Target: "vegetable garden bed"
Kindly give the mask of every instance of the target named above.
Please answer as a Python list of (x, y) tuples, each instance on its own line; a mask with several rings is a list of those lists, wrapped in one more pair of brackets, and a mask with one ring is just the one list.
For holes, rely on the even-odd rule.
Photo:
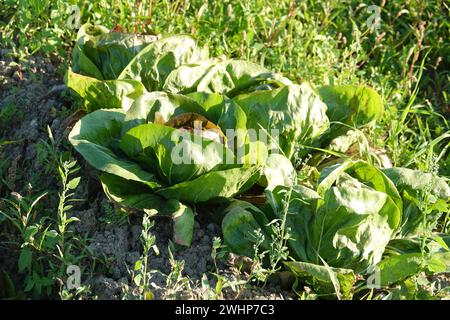
[[(194, 228), (194, 205), (215, 203), (224, 210), (213, 213), (216, 219), (221, 220), (224, 243), (231, 252), (258, 261), (260, 267), (272, 269), (275, 274), (285, 269), (307, 283), (319, 294), (350, 298), (356, 290), (385, 288), (420, 272), (445, 272), (449, 266), (448, 236), (431, 233), (441, 216), (448, 211), (450, 188), (445, 180), (431, 174), (404, 168), (385, 168), (376, 156), (359, 161), (357, 156), (346, 153), (383, 114), (383, 105), (380, 97), (373, 89), (362, 86), (324, 86), (314, 90), (306, 81), (297, 85), (281, 75), (247, 61), (208, 56), (208, 50), (187, 36), (170, 36), (159, 38), (107, 31), (104, 27), (86, 24), (80, 30), (66, 84), (83, 102), (87, 114), (79, 120), (70, 133), (69, 140), (78, 152), (99, 172), (103, 188), (108, 198), (121, 206), (173, 217), (173, 243), (184, 246), (191, 246)], [(260, 209), (242, 200), (232, 200), (255, 185), (262, 185), (266, 200)], [(299, 178), (295, 170), (321, 167), (320, 172)], [(340, 159), (333, 165), (320, 165), (324, 154)], [(266, 139), (250, 139), (249, 130), (267, 133)], [(297, 161), (308, 156), (310, 160), (300, 166)], [(223, 132), (234, 133), (231, 138)]]
[(450, 295), (450, 219), (448, 91), (448, 31), (444, 22), (448, 8), (444, 2), (382, 2), (378, 7), (355, 2), (281, 1), (275, 5), (265, 2), (143, 1), (97, 2), (15, 2), (0, 0), (0, 54), (0, 299), (363, 299), (448, 299)]

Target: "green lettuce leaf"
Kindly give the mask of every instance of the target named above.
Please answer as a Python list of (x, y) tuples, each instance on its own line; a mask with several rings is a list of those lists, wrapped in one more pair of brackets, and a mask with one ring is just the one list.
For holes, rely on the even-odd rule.
[(98, 80), (94, 78), (75, 73), (69, 70), (67, 76), (66, 81), (68, 88), (74, 91), (77, 97), (82, 99), (85, 111), (90, 112), (100, 109), (121, 108), (125, 111), (127, 111), (136, 99), (142, 95), (146, 91), (144, 87), (140, 82), (133, 80)]
[(165, 81), (161, 90), (172, 93), (186, 93), (195, 92), (198, 85), (201, 79), (210, 71), (213, 66), (223, 60), (219, 58), (212, 58), (204, 61), (201, 61), (197, 64), (188, 64), (182, 65), (170, 72)]
[(328, 128), (329, 124), (326, 114), (326, 106), (306, 82), (301, 85), (296, 85), (284, 86), (277, 89), (269, 90), (262, 90), (236, 96), (233, 100), (243, 109), (247, 116), (247, 128), (251, 128), (257, 130), (263, 129), (269, 134), (274, 136), (275, 140), (278, 132), (278, 141), (275, 142), (283, 152), (285, 156), (289, 158), (293, 156), (296, 147), (303, 144), (310, 144)]
[(356, 275), (352, 269), (333, 268), (304, 262), (293, 261), (284, 263), (295, 275), (308, 284), (312, 285), (317, 292), (321, 294), (327, 294), (334, 293), (340, 299), (351, 299), (353, 295), (354, 285), (357, 279)]
[(260, 167), (252, 165), (243, 165), (242, 167), (210, 172), (204, 174), (195, 179), (189, 181), (185, 181), (165, 188), (158, 189), (155, 193), (167, 198), (175, 198), (181, 201), (192, 202), (205, 202), (213, 200), (223, 200), (227, 198), (231, 198), (249, 189), (260, 177)]
[(450, 268), (450, 252), (445, 252), (441, 253), (428, 254), (416, 253), (406, 253), (399, 255), (393, 255), (385, 258), (376, 266), (374, 276), (373, 274), (374, 285), (377, 285), (381, 287), (387, 287), (406, 279), (423, 271), (434, 273), (449, 272)]
[(192, 240), (194, 225), (194, 214), (192, 210), (175, 199), (168, 200), (153, 193), (151, 189), (142, 184), (113, 175), (109, 174), (102, 174), (100, 177), (103, 189), (108, 198), (124, 207), (142, 210), (149, 212), (149, 210), (156, 210), (158, 214), (169, 217), (173, 219), (173, 233), (174, 241), (178, 244), (186, 246), (190, 246)]
[(91, 39), (101, 35), (107, 34), (109, 32), (107, 28), (99, 25), (94, 25), (87, 23), (81, 26), (77, 34), (77, 40), (73, 50), (72, 65), (72, 70), (73, 72), (81, 74), (95, 78), (99, 80), (104, 80), (103, 75), (100, 70), (90, 58), (85, 55), (84, 51), (84, 47), (85, 43)]
[(118, 153), (122, 127), (125, 116), (122, 111), (113, 109), (107, 110), (101, 109), (85, 116), (76, 123), (69, 135), (69, 140), (76, 150), (84, 157), (87, 162), (98, 170), (118, 176), (128, 180), (140, 182), (145, 184), (152, 188), (160, 186), (155, 175), (143, 169), (137, 164), (123, 157)]
[(194, 39), (186, 35), (175, 35), (166, 37), (153, 42), (149, 44), (136, 55), (122, 71), (117, 79), (133, 79), (142, 82), (148, 91), (153, 91), (161, 89), (163, 87), (165, 80), (172, 71), (182, 65), (195, 63), (204, 60), (208, 59), (208, 50), (205, 48), (199, 48)]
[(384, 110), (383, 103), (381, 98), (376, 91), (369, 87), (361, 86), (344, 85), (332, 86), (329, 85), (319, 88), (319, 92), (322, 99), (328, 107), (327, 111), (327, 115), (331, 121), (337, 121), (352, 125), (358, 126), (372, 123), (381, 117)]
[(168, 186), (180, 182), (194, 179), (208, 172), (230, 168), (236, 165), (235, 161), (230, 165), (224, 164), (227, 159), (227, 152), (232, 159), (235, 159), (233, 152), (223, 144), (210, 140), (166, 126), (160, 124), (148, 123), (133, 128), (124, 135), (121, 141), (121, 148), (129, 158), (133, 159), (145, 166), (159, 171), (160, 177), (167, 181)]
[(262, 82), (274, 83), (277, 87), (283, 85), (292, 84), (289, 80), (269, 71), (269, 70), (261, 66), (251, 62), (242, 60), (227, 60), (222, 62), (217, 63), (209, 69), (207, 73), (199, 80), (195, 89), (200, 92), (217, 93), (225, 94), (229, 97), (233, 97), (238, 94)]
[[(449, 211), (450, 192), (450, 188), (447, 180), (430, 173), (425, 173), (418, 170), (414, 170), (406, 168), (388, 168), (383, 170), (384, 174), (390, 178), (393, 182), (401, 194), (404, 204), (402, 220), (402, 225), (400, 233), (401, 237), (418, 235), (432, 231), (436, 226), (441, 215)], [(427, 212), (419, 208), (426, 206)]]
[[(222, 222), (222, 227), (224, 242), (231, 251), (247, 257), (253, 257), (255, 253), (255, 249), (257, 249), (261, 252), (269, 249), (270, 247), (271, 233), (268, 227), (269, 221), (266, 216), (261, 210), (247, 202), (235, 200), (225, 209), (225, 216)], [(254, 248), (256, 244), (260, 244), (258, 248)]]
[(109, 32), (105, 27), (99, 26), (94, 26), (88, 23), (82, 26), (77, 35), (77, 41), (73, 58), (73, 71), (99, 79), (108, 80), (113, 80), (117, 79), (121, 72), (140, 51), (150, 43), (157, 40), (156, 36), (148, 35), (130, 34), (119, 32)]

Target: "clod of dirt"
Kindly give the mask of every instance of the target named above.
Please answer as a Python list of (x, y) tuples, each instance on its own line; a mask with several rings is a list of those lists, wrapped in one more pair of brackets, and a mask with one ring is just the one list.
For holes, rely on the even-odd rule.
[(122, 293), (122, 289), (125, 283), (126, 283), (126, 279), (121, 279), (118, 281), (103, 276), (99, 276), (91, 281), (91, 285), (99, 300), (115, 300), (120, 299)]
[(128, 273), (126, 256), (129, 249), (129, 241), (128, 228), (127, 226), (119, 227), (107, 226), (105, 230), (100, 231), (96, 231), (92, 237), (92, 242), (88, 245), (88, 249), (96, 256), (106, 256), (108, 263), (108, 268), (112, 278), (116, 280), (119, 279)]
[(95, 211), (93, 208), (87, 210), (76, 212), (71, 216), (78, 218), (80, 220), (78, 221), (73, 223), (72, 225), (74, 230), (78, 233), (82, 235), (86, 234), (90, 234), (94, 231), (97, 226), (97, 219)]

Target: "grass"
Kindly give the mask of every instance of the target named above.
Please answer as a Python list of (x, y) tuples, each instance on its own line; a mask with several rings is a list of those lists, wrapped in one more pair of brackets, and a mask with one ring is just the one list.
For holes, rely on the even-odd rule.
[[(119, 25), (130, 32), (142, 32), (158, 34), (189, 33), (212, 49), (211, 55), (221, 55), (250, 60), (283, 73), (294, 81), (308, 81), (315, 85), (332, 84), (366, 84), (375, 88), (382, 96), (386, 110), (382, 120), (372, 132), (365, 132), (370, 148), (385, 151), (394, 165), (415, 168), (450, 177), (450, 127), (448, 120), (450, 114), (449, 99), (450, 79), (449, 4), (442, 0), (377, 1), (365, 4), (358, 1), (279, 1), (255, 0), (250, 2), (235, 0), (213, 1), (183, 1), (179, 0), (145, 1), (86, 1), (0, 0), (0, 47), (20, 65), (26, 66), (32, 55), (58, 56), (62, 61), (58, 70), (62, 76), (69, 63), (78, 21), (103, 24), (109, 28)], [(19, 200), (11, 200), (4, 190), (14, 191), (29, 182), (23, 180), (15, 159), (9, 159), (4, 155), (0, 157), (0, 195), (14, 202), (8, 208), (20, 208), (25, 205), (25, 212), (37, 219), (31, 226), (47, 229), (47, 216), (55, 218), (51, 226), (59, 237), (59, 252), (37, 250), (26, 270), (33, 280), (24, 280), (25, 289), (35, 289), (37, 281), (52, 289), (55, 284), (44, 281), (43, 257), (59, 255), (57, 264), (49, 267), (56, 272), (54, 278), (63, 277), (62, 265), (66, 265), (64, 246), (74, 244), (76, 240), (65, 239), (65, 225), (70, 222), (65, 214), (67, 193), (77, 183), (67, 179), (72, 169), (69, 162), (61, 161), (48, 143), (40, 142), (38, 160), (46, 163), (47, 175), (55, 168), (62, 168), (61, 190), (47, 190), (53, 199), (46, 209), (39, 205), (35, 193)], [(16, 106), (8, 104), (0, 109), (0, 156), (2, 146), (10, 143), (2, 137), (15, 115), (19, 116)], [(145, 256), (140, 264), (135, 270), (142, 278), (144, 297), (150, 297)], [(16, 241), (22, 253), (30, 244), (26, 238), (13, 240), (1, 235), (2, 246), (8, 241)], [(379, 28), (371, 27), (375, 12), (369, 7), (374, 4), (380, 7)], [(29, 224), (20, 226), (20, 234), (25, 235)], [(146, 242), (151, 247), (151, 236), (143, 233)], [(61, 292), (60, 297), (75, 298), (67, 292)], [(443, 229), (449, 228), (450, 222), (447, 216)], [(171, 282), (172, 286), (177, 287), (178, 275)], [(57, 216), (48, 212), (52, 204)], [(35, 290), (34, 296), (42, 296), (43, 292)], [(216, 291), (210, 296), (221, 296)], [(68, 150), (62, 146), (62, 154)], [(181, 267), (174, 262), (176, 269)], [(39, 175), (33, 179), (39, 181)]]

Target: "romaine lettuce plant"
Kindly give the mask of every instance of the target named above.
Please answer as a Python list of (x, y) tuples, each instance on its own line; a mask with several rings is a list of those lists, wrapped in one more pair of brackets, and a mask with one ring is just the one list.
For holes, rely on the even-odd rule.
[[(347, 162), (324, 169), (320, 176), (316, 191), (299, 185), (288, 188), (280, 186), (271, 191), (266, 191), (266, 204), (260, 209), (248, 203), (236, 201), (227, 208), (222, 224), (225, 242), (232, 252), (253, 257), (255, 250), (269, 251), (275, 237), (273, 230), (274, 220), (284, 224), (289, 235), (287, 243), (290, 257), (295, 261), (284, 263), (295, 273), (302, 276), (309, 275), (322, 285), (334, 282), (329, 272), (342, 281), (341, 285), (348, 286), (348, 281), (355, 281), (355, 274), (370, 274), (376, 266), (381, 273), (381, 285), (389, 285), (410, 275), (411, 269), (398, 270), (394, 262), (409, 264), (398, 257), (390, 259), (391, 254), (386, 256), (386, 247), (391, 253), (403, 243), (397, 239), (405, 239), (403, 235), (411, 233), (411, 207), (419, 198), (415, 195), (428, 184), (434, 198), (429, 200), (434, 212), (446, 210), (446, 205), (450, 199), (450, 189), (447, 183), (441, 178), (408, 169), (393, 168), (382, 171), (362, 161)], [(421, 218), (425, 220), (427, 212), (423, 212), (416, 202), (414, 222)], [(434, 255), (423, 258), (430, 263), (444, 260), (448, 255)], [(417, 262), (415, 273), (423, 270), (428, 265)], [(420, 257), (421, 251), (416, 246), (413, 257)], [(444, 263), (440, 270), (445, 271), (450, 265)], [(432, 227), (428, 226), (428, 232), (432, 232)], [(413, 183), (416, 178), (421, 181)], [(404, 190), (411, 190), (408, 194)]]
[[(105, 191), (113, 200), (125, 206), (143, 209), (155, 209), (164, 211), (165, 200), (177, 200), (190, 203), (204, 202), (232, 197), (238, 193), (246, 190), (259, 179), (262, 166), (267, 153), (265, 145), (252, 141), (241, 140), (235, 148), (231, 148), (223, 133), (230, 129), (245, 129), (245, 114), (239, 106), (222, 96), (215, 94), (195, 94), (188, 96), (158, 92), (152, 92), (140, 97), (126, 113), (120, 109), (100, 109), (85, 116), (74, 126), (68, 138), (75, 148), (93, 167), (104, 173), (101, 178)], [(190, 215), (192, 221), (189, 225), (192, 229), (193, 221), (192, 211), (187, 210), (183, 212)], [(190, 238), (180, 242), (189, 244)], [(196, 122), (200, 127), (195, 127)]]
[[(319, 184), (316, 191), (300, 186), (295, 186), (290, 190), (286, 187), (279, 187), (267, 194), (268, 204), (264, 210), (270, 214), (265, 214), (256, 207), (252, 209), (265, 219), (258, 226), (268, 234), (270, 234), (268, 223), (274, 219), (285, 219), (292, 238), (288, 243), (291, 255), (296, 260), (321, 264), (321, 257), (329, 266), (355, 269), (361, 272), (369, 266), (379, 262), (387, 244), (400, 225), (402, 209), (402, 201), (393, 183), (378, 169), (363, 162), (349, 162), (328, 168), (321, 175)], [(232, 235), (237, 231), (227, 231), (239, 229), (243, 225), (240, 221), (240, 214), (248, 215), (243, 209), (225, 217), (223, 222), (224, 238), (231, 248), (235, 249), (235, 243), (239, 243), (239, 247), (243, 247), (252, 250), (253, 246), (246, 237), (237, 238)], [(250, 251), (240, 253), (252, 255)], [(285, 202), (287, 194), (290, 202)], [(271, 241), (270, 235), (266, 240)], [(237, 205), (232, 205), (232, 210)]]

